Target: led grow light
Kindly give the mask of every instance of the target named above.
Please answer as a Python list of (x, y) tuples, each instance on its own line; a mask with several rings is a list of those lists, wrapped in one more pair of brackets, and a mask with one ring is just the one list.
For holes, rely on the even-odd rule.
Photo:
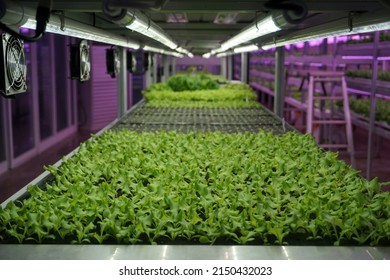
[[(60, 18), (55, 16), (56, 15), (51, 15), (49, 23), (47, 24), (46, 31), (47, 32), (89, 40), (108, 44), (120, 46), (128, 48), (138, 49), (140, 46), (139, 44), (126, 38), (88, 25), (69, 19), (65, 19), (63, 26), (61, 29), (62, 24)], [(29, 18), (25, 24), (20, 27), (31, 29), (35, 29), (36, 24), (36, 20)]]
[(235, 48), (233, 50), (234, 53), (242, 53), (254, 51), (259, 49), (259, 47), (257, 45), (253, 44), (245, 46), (241, 47)]
[(285, 38), (280, 39), (275, 42), (268, 44), (263, 45), (261, 49), (267, 50), (271, 48), (276, 47), (283, 46), (287, 44), (291, 44), (313, 40), (339, 36), (352, 35), (362, 33), (366, 33), (370, 32), (386, 30), (390, 29), (390, 20), (388, 15), (386, 13), (384, 16), (372, 14), (354, 18), (354, 26), (347, 26), (345, 20), (338, 21), (328, 25), (323, 25), (305, 29), (298, 33), (292, 34)]
[(269, 16), (257, 22), (256, 22), (235, 36), (225, 42), (221, 44), (221, 48), (214, 51), (219, 52), (224, 51), (231, 48), (259, 37), (281, 30), (280, 26), (277, 26), (272, 16)]
[(182, 58), (184, 55), (180, 53), (176, 52), (169, 51), (162, 49), (157, 48), (150, 46), (146, 45), (142, 48), (146, 51), (148, 51), (162, 54), (169, 55)]
[(219, 53), (215, 56), (219, 58), (227, 56), (233, 54), (233, 52), (221, 52), (223, 53)]
[(177, 48), (177, 44), (172, 41), (168, 36), (168, 35), (163, 33), (162, 30), (158, 30), (157, 26), (153, 26), (150, 21), (150, 20), (146, 18), (146, 17), (139, 13), (136, 14), (136, 13), (132, 11), (128, 11), (129, 14), (133, 17), (132, 21), (128, 24), (126, 25), (126, 29), (127, 28), (142, 34), (158, 41), (172, 49), (173, 49)]
[(177, 47), (175, 50), (176, 52), (183, 53), (191, 58), (195, 56), (192, 54), (192, 53), (185, 49), (181, 47)]
[(145, 15), (137, 10), (131, 10), (119, 9), (115, 7), (110, 7), (108, 2), (106, 3), (103, 8), (104, 15), (113, 22), (121, 26), (123, 26), (129, 29), (142, 34), (159, 42), (167, 46), (172, 49), (176, 49), (178, 46), (167, 33)]

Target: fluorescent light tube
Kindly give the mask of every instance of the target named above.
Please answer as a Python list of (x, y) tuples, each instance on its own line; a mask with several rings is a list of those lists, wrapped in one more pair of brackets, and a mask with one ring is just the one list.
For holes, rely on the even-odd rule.
[(209, 52), (210, 53), (206, 53), (202, 55), (202, 57), (207, 59), (211, 57), (211, 53)]
[(159, 30), (154, 26), (151, 25), (149, 19), (143, 19), (141, 15), (139, 14), (133, 14), (133, 20), (125, 27), (127, 28), (142, 34), (156, 40), (172, 49), (176, 49), (178, 45), (171, 40), (168, 36), (168, 35)]
[(142, 48), (146, 51), (149, 51), (162, 54), (169, 55), (182, 58), (184, 55), (180, 53), (177, 52), (167, 51), (163, 49), (157, 48), (150, 46), (146, 45)]
[(242, 53), (254, 51), (259, 49), (259, 47), (257, 45), (253, 44), (245, 46), (241, 47), (235, 48), (233, 50), (234, 53)]
[(155, 40), (172, 49), (176, 49), (178, 46), (167, 33), (145, 15), (139, 11), (135, 10), (126, 10), (123, 14), (123, 10), (115, 7), (110, 7), (108, 2), (103, 8), (104, 15), (113, 22), (119, 25), (144, 35)]
[(221, 44), (222, 51), (226, 50), (241, 44), (262, 36), (279, 31), (281, 28), (277, 26), (273, 19), (273, 16), (269, 16), (251, 25), (247, 28), (242, 31), (237, 35), (233, 37), (225, 42)]
[(386, 13), (384, 16), (372, 14), (368, 14), (354, 19), (354, 26), (352, 26), (352, 30), (348, 27), (345, 20), (341, 20), (341, 21), (314, 27), (301, 30), (294, 34), (286, 35), (285, 39), (282, 38), (273, 43), (263, 45), (261, 48), (265, 50), (275, 47), (283, 46), (287, 44), (291, 44), (313, 40), (339, 36), (351, 35), (370, 32), (386, 30), (390, 29), (390, 22), (389, 17)]
[(223, 53), (219, 53), (215, 56), (219, 58), (227, 56), (232, 54), (232, 52), (221, 52)]
[(191, 58), (192, 58), (195, 56), (187, 50), (181, 47), (177, 47), (175, 50), (176, 52), (183, 53), (190, 57)]
[[(46, 32), (79, 38), (108, 44), (113, 45), (121, 46), (127, 48), (137, 49), (141, 46), (139, 44), (126, 38), (122, 36), (111, 33), (73, 20), (69, 19), (64, 19), (63, 28), (61, 29), (62, 24), (60, 18), (52, 14), (46, 28)], [(35, 29), (36, 24), (36, 20), (29, 18), (25, 24), (20, 27), (31, 29)]]

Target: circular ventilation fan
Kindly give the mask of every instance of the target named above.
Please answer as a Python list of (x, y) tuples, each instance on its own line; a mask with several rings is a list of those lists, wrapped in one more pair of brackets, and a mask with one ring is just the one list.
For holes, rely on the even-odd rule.
[(131, 73), (135, 73), (137, 70), (137, 63), (136, 54), (131, 51), (127, 51), (127, 70)]
[(127, 54), (127, 67), (128, 71), (132, 73), (132, 74), (141, 75), (145, 73), (148, 70), (149, 66), (149, 53), (138, 50), (139, 51), (128, 51)]
[(81, 81), (84, 81), (89, 80), (90, 76), (90, 59), (89, 46), (86, 40), (81, 40), (79, 44), (71, 45), (71, 57), (70, 61), (71, 75), (72, 79), (77, 79)]
[(80, 44), (80, 81), (84, 81), (89, 79), (90, 77), (90, 64), (89, 47), (86, 41), (84, 39)]
[(27, 90), (26, 79), (26, 74), (27, 70), (25, 56), (23, 46), (23, 41), (12, 36), (6, 33), (2, 34), (2, 59), (1, 63), (2, 75), (1, 92), (7, 96), (15, 94), (24, 92)]
[(115, 78), (119, 72), (120, 64), (120, 62), (118, 50), (116, 47), (113, 47), (109, 49), (106, 49), (106, 69), (108, 74), (113, 78)]

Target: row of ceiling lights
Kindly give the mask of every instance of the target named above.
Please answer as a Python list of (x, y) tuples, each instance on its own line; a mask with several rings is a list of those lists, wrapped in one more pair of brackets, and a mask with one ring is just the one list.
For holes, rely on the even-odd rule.
[[(280, 11), (274, 12), (272, 14), (257, 20), (233, 37), (222, 43), (220, 47), (209, 52), (203, 55), (203, 57), (209, 57), (213, 55), (221, 56), (236, 53), (252, 51), (259, 49), (258, 44), (242, 45), (269, 34), (272, 34), (283, 29), (287, 29), (291, 27), (293, 23), (297, 23), (305, 18), (307, 13), (303, 5), (299, 12)], [(165, 54), (177, 56), (186, 56), (193, 57), (192, 53), (176, 44), (168, 34), (143, 14), (140, 11), (111, 7), (106, 0), (103, 11), (105, 16), (115, 23), (119, 25), (140, 33), (153, 39), (161, 43), (171, 49), (169, 51), (162, 49), (148, 46), (144, 46), (143, 49)], [(374, 18), (369, 15), (363, 15), (354, 19), (354, 26), (349, 26), (344, 20), (340, 22), (334, 22), (328, 26), (322, 26), (304, 29), (301, 34), (285, 39), (274, 40), (272, 43), (262, 44), (260, 48), (265, 49), (277, 47), (299, 42), (336, 36), (348, 35), (390, 29), (390, 20), (389, 16)], [(136, 49), (142, 46), (137, 42), (101, 29), (69, 19), (65, 19), (58, 15), (52, 14), (45, 31), (90, 40)], [(34, 12), (23, 6), (22, 18), (17, 21), (23, 27), (31, 29), (35, 28), (37, 21), (33, 16)], [(20, 17), (20, 13), (14, 12), (14, 14)], [(299, 17), (292, 20), (292, 16)]]

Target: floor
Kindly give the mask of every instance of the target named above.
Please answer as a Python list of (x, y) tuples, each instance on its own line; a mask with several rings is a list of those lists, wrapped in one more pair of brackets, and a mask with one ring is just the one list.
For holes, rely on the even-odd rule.
[[(379, 182), (386, 182), (388, 183), (381, 188), (386, 191), (390, 191), (390, 139), (374, 137), (372, 153), (373, 155), (372, 163), (371, 178), (378, 177)], [(363, 177), (366, 177), (367, 171), (367, 158), (368, 138), (368, 134), (367, 130), (361, 129), (357, 129), (355, 126), (354, 131), (354, 141), (356, 154), (355, 158), (356, 162), (356, 169), (360, 170)], [(350, 163), (349, 155), (340, 155), (340, 158)]]
[[(89, 132), (79, 132), (49, 149), (38, 156), (18, 167), (0, 176), (0, 203), (2, 202), (29, 183), (43, 172), (43, 166), (46, 165), (53, 164), (59, 160), (65, 155), (73, 150), (82, 142), (89, 138), (90, 134)], [(386, 139), (381, 139), (380, 144), (376, 143), (375, 145), (377, 152), (372, 163), (372, 175), (377, 178), (382, 182), (390, 182), (390, 140)], [(357, 169), (361, 170), (362, 177), (366, 175), (367, 155), (367, 131), (359, 129), (355, 129), (354, 133), (355, 143), (355, 148), (357, 152), (356, 159)], [(340, 158), (349, 162), (349, 156), (341, 154)], [(390, 184), (383, 186), (383, 190), (390, 191)]]
[(24, 187), (43, 172), (43, 166), (53, 164), (60, 160), (64, 156), (79, 146), (79, 144), (90, 137), (90, 132), (85, 131), (81, 131), (69, 137), (30, 160), (20, 166), (5, 173), (0, 176), (0, 203), (8, 198), (20, 189)]

